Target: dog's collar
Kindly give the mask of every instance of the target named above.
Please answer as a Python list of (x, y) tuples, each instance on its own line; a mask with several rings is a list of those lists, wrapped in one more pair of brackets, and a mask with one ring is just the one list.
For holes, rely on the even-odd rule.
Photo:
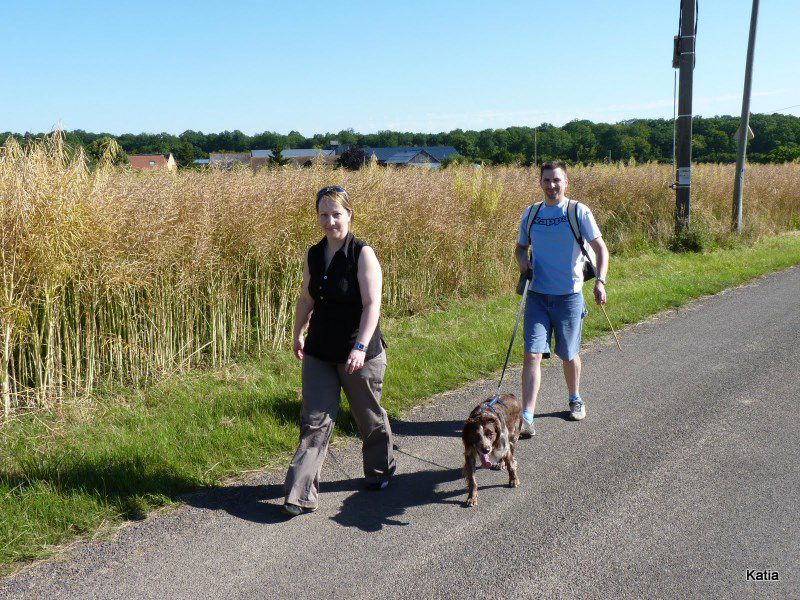
[(503, 414), (498, 412), (494, 409), (493, 404), (498, 403), (502, 405), (503, 407), (508, 408), (499, 398), (495, 398), (490, 401), (483, 402), (483, 405), (497, 417), (501, 424), (504, 429), (507, 427)]
[(484, 404), (489, 410), (497, 414), (493, 407), (494, 404), (497, 403), (501, 404), (503, 407), (508, 408), (500, 398), (495, 398), (489, 401), (485, 401)]

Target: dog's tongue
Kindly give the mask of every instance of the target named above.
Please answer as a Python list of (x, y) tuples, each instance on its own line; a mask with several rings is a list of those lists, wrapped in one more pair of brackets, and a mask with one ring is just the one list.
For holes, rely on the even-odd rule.
[(483, 468), (491, 468), (492, 465), (489, 459), (489, 455), (487, 454), (480, 454), (480, 458), (482, 463)]

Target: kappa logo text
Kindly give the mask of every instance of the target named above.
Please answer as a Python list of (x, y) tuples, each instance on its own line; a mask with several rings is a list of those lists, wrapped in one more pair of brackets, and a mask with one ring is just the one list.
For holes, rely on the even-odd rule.
[(548, 227), (556, 226), (560, 224), (568, 221), (568, 217), (564, 216), (554, 218), (549, 218), (545, 219), (538, 217), (534, 220), (533, 224)]

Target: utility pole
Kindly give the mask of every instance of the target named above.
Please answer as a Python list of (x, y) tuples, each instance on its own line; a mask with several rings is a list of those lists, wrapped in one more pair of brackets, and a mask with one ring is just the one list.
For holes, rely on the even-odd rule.
[(690, 220), (692, 129), (692, 98), (693, 70), (695, 62), (695, 4), (696, 0), (681, 0), (680, 34), (676, 40), (673, 66), (679, 68), (679, 86), (677, 138), (677, 166), (675, 186), (676, 192), (676, 232), (680, 232), (689, 226)]
[(538, 128), (534, 128), (534, 166), (538, 166)]
[(746, 148), (748, 139), (751, 89), (752, 70), (759, 4), (759, 0), (753, 0), (747, 53), (742, 108), (740, 123), (738, 133), (738, 143), (732, 216), (732, 225), (735, 230), (740, 232), (742, 228), (742, 202), (745, 164)]

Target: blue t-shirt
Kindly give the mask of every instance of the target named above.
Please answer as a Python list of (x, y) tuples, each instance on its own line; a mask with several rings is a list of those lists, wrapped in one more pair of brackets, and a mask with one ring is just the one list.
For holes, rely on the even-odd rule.
[[(567, 213), (568, 199), (566, 198), (556, 206), (549, 206), (544, 202), (531, 226), (529, 240), (527, 227), (531, 210), (535, 210), (535, 205), (529, 207), (524, 211), (520, 222), (518, 244), (532, 247), (533, 277), (530, 289), (540, 293), (558, 295), (580, 292), (583, 284), (583, 264), (585, 259), (571, 231)], [(591, 212), (585, 205), (577, 203), (577, 219), (579, 228), (586, 244), (602, 235)]]

